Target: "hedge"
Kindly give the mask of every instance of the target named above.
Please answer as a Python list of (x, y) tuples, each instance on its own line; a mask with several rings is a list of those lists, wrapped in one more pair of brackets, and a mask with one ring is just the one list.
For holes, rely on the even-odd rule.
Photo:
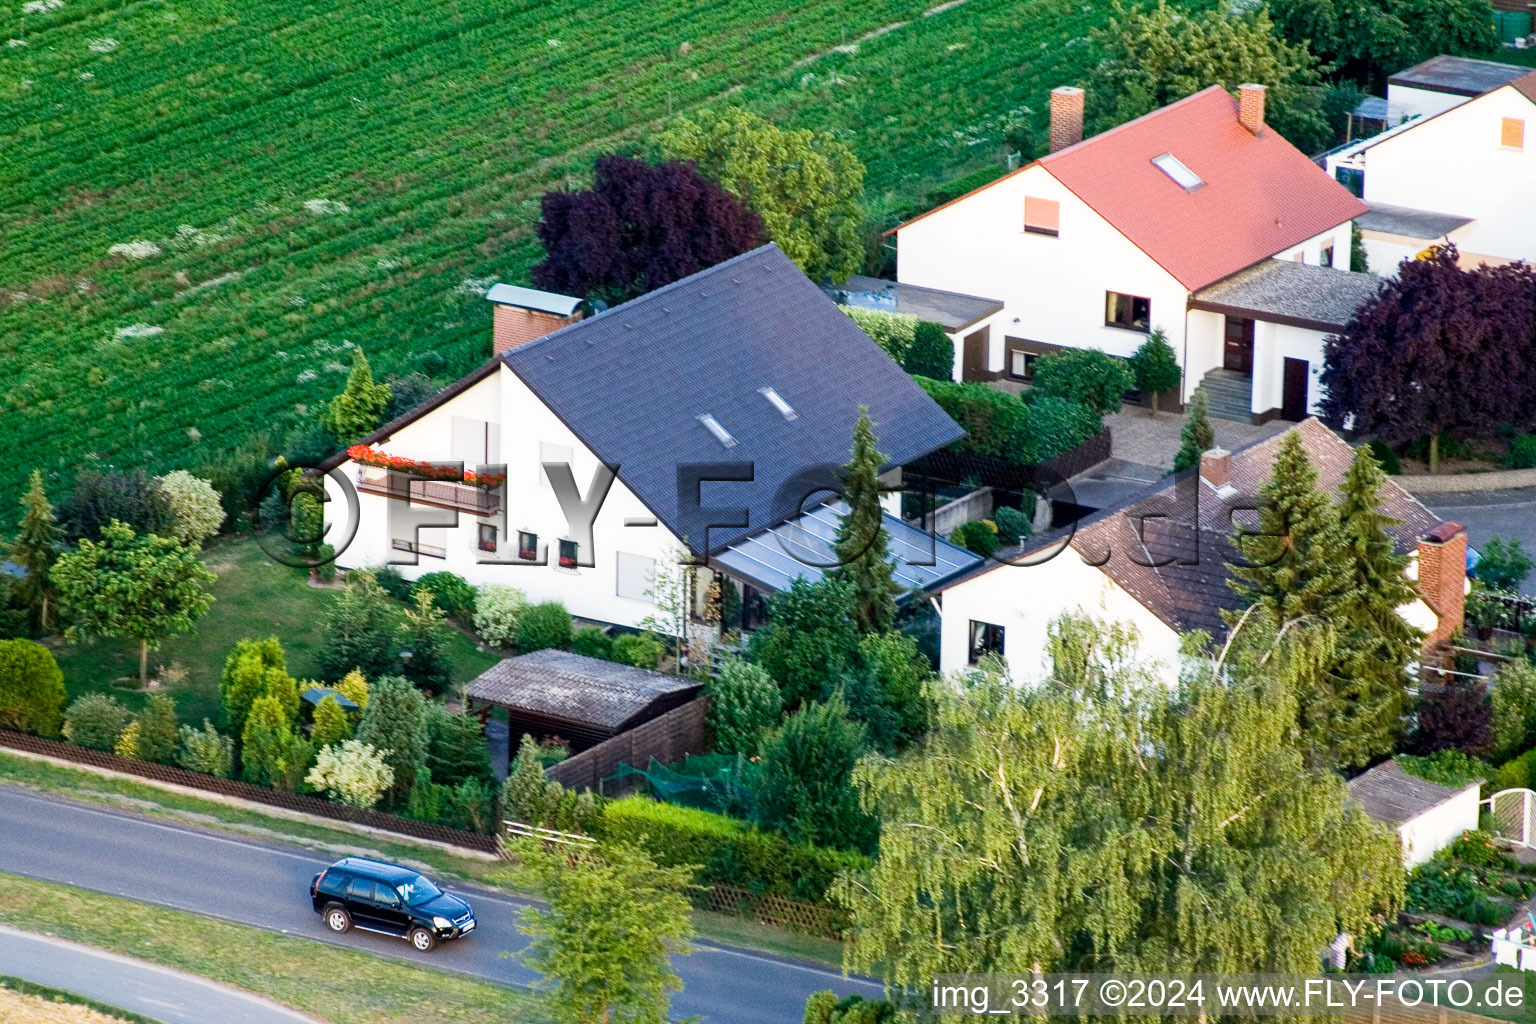
[(765, 832), (739, 820), (701, 810), (661, 803), (642, 796), (630, 796), (608, 803), (601, 826), (606, 839), (643, 847), (663, 866), (700, 864), (700, 883), (716, 882), (739, 886), (760, 894), (769, 894), (826, 903), (828, 889), (841, 872), (869, 868), (871, 860), (859, 853), (791, 843), (777, 834)]
[(917, 376), (914, 380), (968, 435), (951, 446), (953, 451), (991, 456), (1024, 465), (1038, 464), (1081, 445), (1102, 431), (1102, 420), (1090, 407), (1067, 399), (1030, 393), (1024, 399), (979, 383), (946, 381)]
[(919, 320), (915, 315), (873, 310), (850, 306), (838, 307), (895, 362), (904, 365), (914, 339)]

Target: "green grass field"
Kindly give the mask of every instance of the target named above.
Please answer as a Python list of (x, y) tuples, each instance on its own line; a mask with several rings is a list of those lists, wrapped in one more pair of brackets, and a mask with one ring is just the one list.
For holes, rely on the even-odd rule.
[[(224, 660), (235, 643), (244, 638), (277, 635), (284, 643), (290, 673), (301, 679), (314, 676), (314, 653), (323, 641), (323, 618), (336, 592), (309, 586), (304, 571), (271, 562), (253, 540), (242, 539), (221, 544), (206, 552), (206, 563), (220, 578), (209, 588), (216, 600), (193, 634), (166, 640), (159, 651), (150, 653), (150, 666), (178, 664), (188, 673), (186, 684), (171, 688), (181, 720), (197, 725), (204, 716), (217, 723), (219, 708), (217, 687)], [(137, 645), (129, 642), (106, 640), (86, 645), (53, 647), (71, 697), (90, 691), (110, 692), (135, 708), (144, 700), (137, 687)], [(469, 638), (455, 629), (446, 652), (456, 682), (469, 680), (495, 663), (501, 656), (480, 651)]]
[(739, 102), (786, 124), (832, 128), (866, 160), (871, 201), (924, 195), (928, 187), (999, 159), (1002, 117), (1026, 104), (1041, 122), (1048, 88), (1081, 77), (1090, 30), (1108, 15), (1108, 5), (1058, 0), (813, 0), (790, 7), (761, 0), (533, 0), (516, 6), (484, 0), (319, 0), (301, 5), (205, 0), (19, 0), (0, 11), (0, 373), (0, 446), (20, 456), (0, 465), (0, 509), (9, 508), (29, 468), (40, 464), (58, 480), (90, 456), (160, 470), (196, 464), (338, 391), (353, 344), (364, 346), (382, 373), (412, 371), (430, 351), (446, 358), (449, 378), (484, 360), (489, 344), (483, 289), (493, 279), (522, 282), (539, 249), (531, 233), (542, 191), (581, 180), (597, 153), (639, 147), (665, 117), (706, 103)]

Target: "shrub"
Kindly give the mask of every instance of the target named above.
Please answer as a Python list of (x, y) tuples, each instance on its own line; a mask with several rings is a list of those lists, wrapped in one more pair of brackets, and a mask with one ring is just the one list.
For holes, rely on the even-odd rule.
[(337, 744), (351, 738), (353, 733), (352, 723), (334, 695), (328, 693), (317, 705), (314, 712), (311, 733), (311, 738), (318, 746), (323, 748)]
[(851, 777), (855, 764), (868, 749), (868, 727), (849, 718), (847, 705), (839, 693), (825, 703), (809, 704), (787, 718), (781, 726), (762, 740), (756, 814), (764, 825), (776, 829), (795, 842), (872, 851), (878, 832), (878, 822), (861, 808)]
[(467, 619), (472, 617), (476, 609), (476, 589), (462, 577), (452, 572), (441, 571), (424, 574), (411, 586), (411, 593), (424, 592), (431, 594), (435, 605), (450, 617)]
[(1383, 471), (1389, 475), (1401, 475), (1402, 470), (1401, 461), (1391, 446), (1380, 440), (1372, 440), (1369, 445), (1372, 453)]
[(429, 741), (426, 698), (410, 682), (400, 676), (388, 676), (377, 680), (373, 687), (368, 706), (364, 711), (355, 734), (357, 739), (383, 752), (386, 759), (394, 770), (393, 797), (403, 804), (416, 777), (417, 766), (424, 765)]
[(525, 609), (519, 619), (516, 638), (518, 649), (525, 653), (550, 648), (565, 648), (571, 643), (573, 624), (571, 616), (562, 603), (550, 601), (533, 605)]
[(1098, 435), (1103, 430), (1102, 417), (1089, 406), (1060, 397), (1032, 392), (1027, 398), (1030, 421), (1029, 442), (1024, 451), (1024, 462), (1038, 464), (1072, 450)]
[(911, 346), (903, 363), (904, 370), (910, 374), (937, 379), (951, 379), (954, 372), (955, 349), (953, 343), (940, 325), (929, 321), (920, 321), (915, 328)]
[(259, 785), (274, 786), (282, 775), (282, 762), (292, 735), (285, 712), (276, 698), (269, 696), (260, 696), (252, 703), (241, 734), (241, 773), (244, 781)]
[(186, 546), (199, 547), (206, 539), (215, 535), (224, 521), (225, 513), (219, 494), (208, 481), (199, 478), (184, 470), (177, 470), (158, 478), (159, 488), (170, 508), (174, 522), (173, 528), (176, 539)]
[(1455, 680), (1442, 684), (1422, 685), (1416, 742), (1419, 749), (1426, 753), (1454, 749), (1473, 757), (1479, 757), (1488, 752), (1492, 744), (1492, 711), (1486, 684), (1478, 680)]
[(1458, 839), (1453, 842), (1447, 851), (1452, 858), (1477, 866), (1493, 866), (1502, 865), (1506, 856), (1495, 843), (1493, 838), (1489, 833), (1478, 830), (1466, 830)]
[(1532, 782), (1536, 780), (1536, 750), (1530, 750), (1500, 766), (1490, 779), (1490, 785), (1495, 792), (1507, 789), (1519, 789), (1532, 788)]
[(1513, 438), (1510, 443), (1510, 448), (1505, 464), (1511, 468), (1536, 468), (1536, 435), (1525, 434)]
[(411, 582), (405, 579), (397, 567), (388, 565), (365, 570), (372, 574), (379, 588), (392, 599), (403, 602), (407, 601), (412, 587)]
[(1534, 565), (1520, 540), (1491, 537), (1479, 552), (1479, 557), (1474, 570), (1477, 578), (1490, 588), (1517, 593)]
[(78, 475), (70, 493), (58, 506), (58, 521), (70, 543), (83, 538), (99, 538), (102, 529), (115, 519), (127, 524), (136, 535), (149, 533), (167, 537), (173, 532), (175, 519), (169, 502), (157, 481), (141, 471), (126, 473), (87, 470)]
[(1035, 390), (1042, 395), (1062, 398), (1085, 405), (1100, 415), (1121, 410), (1124, 393), (1135, 387), (1135, 378), (1127, 361), (1095, 349), (1061, 349), (1043, 355), (1036, 360), (1033, 384)]
[(706, 687), (712, 699), (709, 709), (709, 723), (716, 751), (725, 754), (742, 754), (754, 758), (759, 750), (762, 737), (778, 723), (782, 709), (782, 697), (778, 686), (767, 672), (759, 666), (736, 659), (728, 659)]
[(998, 527), (989, 521), (981, 520), (961, 524), (953, 530), (950, 538), (951, 542), (966, 549), (986, 557), (996, 552), (1001, 544)]
[(150, 695), (144, 707), (135, 718), (137, 752), (135, 756), (147, 761), (165, 764), (173, 763), (180, 744), (174, 699), (168, 694), (156, 693)]
[(404, 812), (405, 816), (458, 829), (485, 834), (495, 832), (498, 823), (496, 807), (496, 790), (492, 784), (467, 778), (456, 785), (447, 785), (433, 781), (426, 769), (420, 769)]
[(1491, 688), (1492, 722), (1495, 755), (1504, 758), (1511, 757), (1528, 748), (1536, 741), (1536, 666), (1523, 658), (1504, 663), (1494, 675)]
[(782, 836), (755, 828), (742, 821), (705, 811), (661, 803), (637, 795), (607, 803), (601, 826), (604, 839), (642, 847), (663, 866), (700, 865), (699, 881), (737, 885), (759, 893), (780, 895), (796, 899), (826, 902), (828, 890), (842, 871), (862, 871), (870, 865), (869, 859), (855, 852), (791, 843)]
[(233, 771), (233, 740), (219, 733), (206, 718), (201, 729), (195, 729), (190, 726), (182, 726), (180, 730), (181, 747), (177, 757), (177, 763), (187, 769), (227, 779)]
[(140, 729), (139, 721), (133, 720), (122, 732), (113, 748), (113, 752), (119, 757), (132, 758), (139, 758), (138, 740)]
[(661, 658), (665, 652), (665, 645), (651, 633), (627, 633), (614, 638), (612, 645), (612, 660), (636, 667), (655, 670), (659, 665)]
[(333, 688), (342, 695), (358, 705), (359, 709), (366, 709), (369, 701), (370, 691), (369, 685), (360, 671), (354, 670), (349, 672), (336, 682)]
[(1167, 341), (1165, 332), (1159, 327), (1152, 331), (1130, 359), (1129, 364), (1136, 386), (1150, 402), (1152, 411), (1156, 414), (1159, 393), (1177, 387), (1181, 380), (1181, 371), (1174, 351)]
[(897, 1019), (897, 1009), (892, 1003), (882, 1000), (867, 1000), (858, 995), (850, 995), (840, 999), (833, 991), (827, 990), (811, 994), (807, 1002), (803, 1018), (803, 1024), (893, 1024)]
[(62, 674), (53, 655), (41, 645), (25, 639), (0, 641), (0, 727), (52, 737), (57, 736), (63, 723), (64, 710), (67, 699)]
[(480, 586), (476, 595), (473, 628), (488, 643), (509, 647), (515, 640), (519, 619), (528, 602), (524, 593), (516, 588), (497, 584)]
[(90, 693), (75, 699), (65, 712), (63, 735), (72, 742), (89, 748), (107, 751), (113, 750), (119, 737), (128, 726), (132, 717), (129, 711), (111, 695)]
[(994, 513), (998, 539), (1002, 545), (1013, 545), (1028, 537), (1032, 530), (1032, 518), (1021, 510), (1006, 506), (1000, 506)]
[(822, 697), (829, 681), (841, 678), (853, 664), (859, 637), (854, 620), (854, 601), (851, 588), (846, 582), (830, 577), (812, 584), (802, 577), (794, 580), (789, 591), (774, 595), (768, 600), (769, 623), (755, 632), (750, 639), (750, 660), (764, 668), (780, 686), (786, 707), (793, 708)]
[[(413, 372), (402, 376), (391, 376), (386, 382), (390, 390), (390, 399), (384, 415), (385, 422), (392, 421), (424, 404), (434, 396), (439, 390), (427, 374), (420, 372)], [(442, 359), (441, 354), (436, 354), (438, 359)]]
[(316, 652), (315, 659), (322, 678), (335, 681), (356, 668), (371, 680), (396, 669), (398, 665), (394, 643), (395, 610), (371, 573), (366, 571), (353, 571), (347, 575), (345, 587), (333, 599), (324, 619), (325, 644)]
[(575, 631), (571, 645), (574, 652), (588, 657), (611, 660), (613, 640), (600, 628), (595, 626), (585, 626)]
[(1460, 750), (1444, 749), (1424, 756), (1398, 755), (1395, 761), (1408, 774), (1439, 785), (1457, 788), (1464, 787), (1476, 780), (1490, 778), (1493, 772), (1492, 766), (1482, 759), (1468, 756)]
[(324, 542), (317, 549), (316, 556), (321, 562), (313, 569), (320, 582), (329, 583), (334, 582), (337, 576), (336, 551), (333, 545)]
[(297, 686), (286, 671), (286, 656), (277, 637), (273, 636), (261, 640), (245, 639), (238, 642), (227, 657), (220, 678), (219, 691), (224, 725), (235, 735), (243, 733), (246, 718), (254, 701), (265, 694), (277, 697), (287, 717), (291, 719), (298, 710)]
[(952, 445), (955, 450), (990, 456), (1021, 464), (1028, 461), (1028, 451), (1034, 446), (1030, 418), (1030, 408), (1018, 397), (978, 383), (963, 383), (919, 377), (914, 380), (942, 409), (966, 431), (966, 436)]
[[(841, 310), (895, 362), (901, 365), (906, 365), (920, 321), (918, 317), (911, 314), (888, 312), (849, 306), (840, 306)], [(932, 375), (948, 378), (951, 374), (952, 359), (942, 374)]]
[(387, 762), (384, 755), (369, 744), (354, 739), (321, 748), (305, 779), (309, 785), (333, 798), (353, 806), (365, 809), (372, 808), (394, 783), (394, 770)]
[(434, 782), (454, 787), (467, 780), (493, 785), (495, 779), (482, 726), (478, 718), (470, 714), (450, 712), (441, 705), (430, 705), (428, 709), (428, 744), (426, 764)]
[[(405, 609), (404, 620), (399, 626), (402, 646), (403, 674), (413, 683), (435, 696), (447, 689), (451, 681), (451, 671), (443, 652), (449, 640), (451, 629), (441, 608), (434, 604), (429, 591), (422, 589), (414, 591), (414, 607)], [(404, 658), (405, 650), (411, 653), (409, 660)]]

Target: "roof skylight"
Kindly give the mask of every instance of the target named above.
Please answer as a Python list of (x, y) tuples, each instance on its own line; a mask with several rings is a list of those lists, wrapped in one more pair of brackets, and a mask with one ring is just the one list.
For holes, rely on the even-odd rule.
[(705, 413), (697, 416), (698, 421), (708, 429), (711, 433), (724, 447), (729, 448), (737, 444), (736, 440), (712, 414)]
[(791, 405), (772, 387), (764, 387), (757, 389), (778, 411), (783, 417), (787, 421), (796, 419), (798, 415)]
[(1200, 177), (1177, 158), (1170, 153), (1165, 153), (1152, 159), (1152, 163), (1176, 183), (1186, 190), (1192, 190), (1201, 186), (1204, 182)]

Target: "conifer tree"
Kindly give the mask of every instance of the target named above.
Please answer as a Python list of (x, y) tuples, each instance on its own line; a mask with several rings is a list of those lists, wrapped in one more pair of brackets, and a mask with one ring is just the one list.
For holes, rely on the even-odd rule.
[(391, 390), (388, 384), (376, 383), (366, 356), (360, 347), (353, 350), (353, 366), (349, 374), (345, 390), (332, 400), (323, 417), (324, 425), (344, 444), (348, 444), (369, 433), (379, 426), (391, 397)]
[(314, 713), (311, 737), (317, 747), (326, 747), (351, 739), (353, 732), (352, 724), (334, 694), (327, 694), (317, 705)]
[(242, 732), (241, 745), (242, 779), (257, 785), (273, 785), (281, 775), (281, 762), (291, 739), (287, 717), (277, 699), (270, 696), (260, 696), (252, 704)]
[(1181, 431), (1181, 446), (1175, 457), (1173, 468), (1176, 472), (1199, 465), (1201, 454), (1215, 446), (1215, 432), (1209, 418), (1207, 398), (1203, 388), (1197, 388), (1192, 397), (1187, 412), (1187, 417)]
[(32, 621), (39, 633), (46, 633), (49, 627), (51, 605), (56, 594), (49, 574), (58, 555), (58, 549), (63, 533), (57, 524), (52, 506), (47, 497), (40, 471), (34, 470), (31, 475), (29, 489), (20, 501), (24, 511), (15, 540), (10, 549), (10, 559), (26, 571), (26, 576), (16, 587), (17, 596), (32, 617)]
[(893, 578), (893, 567), (889, 559), (888, 537), (884, 528), (879, 475), (887, 457), (876, 448), (876, 439), (867, 408), (861, 405), (854, 431), (850, 459), (843, 469), (844, 495), (850, 509), (838, 527), (835, 544), (839, 565), (829, 574), (850, 584), (854, 599), (854, 619), (860, 633), (883, 633), (892, 630), (896, 611), (895, 595), (900, 591)]
[(1396, 553), (1394, 539), (1387, 531), (1401, 522), (1380, 511), (1380, 492), (1387, 479), (1368, 446), (1358, 448), (1344, 481), (1339, 513), (1342, 538), (1352, 582), (1331, 619), (1341, 634), (1340, 674), (1356, 682), (1362, 701), (1352, 717), (1351, 735), (1337, 747), (1341, 763), (1358, 766), (1393, 749), (1402, 727), (1407, 701), (1407, 666), (1419, 657), (1422, 634), (1398, 613), (1398, 609), (1415, 601), (1415, 592), (1405, 575), (1409, 558)]

